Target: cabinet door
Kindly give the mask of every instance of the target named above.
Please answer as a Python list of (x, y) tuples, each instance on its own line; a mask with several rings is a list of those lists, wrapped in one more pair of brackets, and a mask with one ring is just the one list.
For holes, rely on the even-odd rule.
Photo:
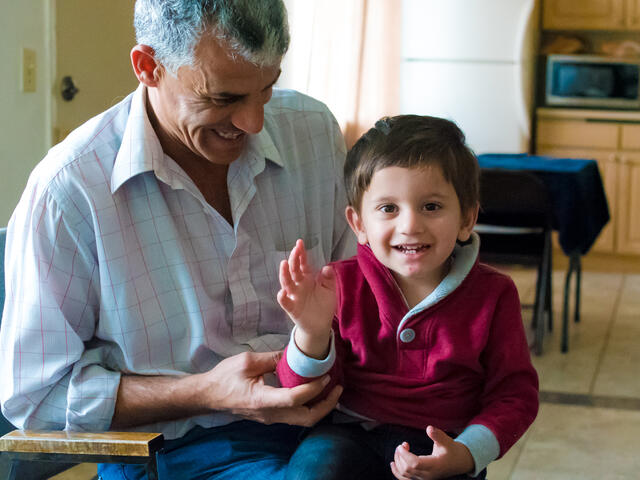
[(619, 128), (617, 124), (603, 122), (580, 120), (550, 119), (545, 118), (538, 121), (536, 139), (537, 149), (551, 147), (568, 147), (580, 149), (590, 148), (615, 150), (618, 145)]
[(627, 26), (631, 29), (640, 30), (640, 0), (627, 0)]
[(637, 124), (626, 124), (622, 125), (621, 130), (621, 149), (626, 151), (631, 150), (640, 150), (640, 122)]
[(617, 216), (616, 212), (617, 202), (617, 168), (616, 155), (614, 151), (568, 148), (547, 146), (537, 149), (537, 154), (565, 158), (578, 158), (593, 159), (597, 161), (605, 192), (609, 209), (610, 216), (610, 220), (601, 232), (593, 246), (591, 251), (605, 252), (609, 253), (614, 252)]
[(625, 28), (624, 3), (632, 0), (544, 0), (543, 9), (543, 28), (548, 29), (595, 29), (618, 30)]
[(618, 205), (617, 240), (617, 252), (627, 254), (640, 254), (640, 215), (637, 213), (640, 212), (640, 153), (623, 153), (620, 159), (618, 179), (618, 197), (617, 201)]

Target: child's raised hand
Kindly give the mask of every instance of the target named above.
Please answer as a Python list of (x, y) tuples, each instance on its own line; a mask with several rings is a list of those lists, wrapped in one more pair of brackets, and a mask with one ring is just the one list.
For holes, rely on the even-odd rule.
[[(318, 274), (314, 274), (307, 260), (306, 252), (303, 241), (299, 239), (291, 252), (288, 260), (283, 260), (280, 265), (279, 276), (281, 288), (277, 295), (278, 302), (298, 327), (301, 336), (310, 337), (324, 344), (328, 342), (331, 326), (337, 303), (335, 274), (332, 268), (325, 265)], [(314, 351), (310, 352), (303, 344), (307, 343), (304, 338), (301, 342), (297, 333), (296, 340), (299, 348), (308, 355), (316, 356), (321, 354)], [(316, 347), (310, 350), (318, 350)], [(321, 350), (325, 350), (324, 345)]]
[(398, 446), (395, 451), (394, 460), (390, 465), (393, 474), (397, 479), (408, 480), (431, 480), (445, 478), (474, 471), (475, 464), (470, 452), (462, 443), (456, 442), (443, 431), (432, 426), (426, 428), (427, 435), (435, 442), (431, 455), (418, 456), (410, 452), (410, 445), (405, 442)]

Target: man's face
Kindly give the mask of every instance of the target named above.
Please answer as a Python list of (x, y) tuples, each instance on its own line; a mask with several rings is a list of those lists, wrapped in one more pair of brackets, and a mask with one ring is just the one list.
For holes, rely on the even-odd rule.
[(272, 87), (280, 73), (280, 65), (259, 67), (239, 57), (232, 59), (227, 48), (216, 40), (204, 36), (195, 50), (195, 65), (180, 67), (175, 78), (164, 70), (156, 88), (152, 88), (149, 93), (157, 123), (156, 129), (165, 149), (180, 163), (181, 157), (193, 154), (218, 165), (228, 165), (239, 157), (246, 143), (248, 134), (256, 134), (262, 129), (264, 121), (264, 105), (271, 99)]

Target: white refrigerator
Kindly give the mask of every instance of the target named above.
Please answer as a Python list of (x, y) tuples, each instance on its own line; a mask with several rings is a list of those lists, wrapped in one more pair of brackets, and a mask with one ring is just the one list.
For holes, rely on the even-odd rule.
[(444, 117), (455, 121), (465, 133), (468, 143), (476, 153), (521, 153), (529, 151), (534, 95), (533, 91), (539, 20), (539, 0), (403, 0), (402, 25), (402, 54), (400, 108), (401, 112)]

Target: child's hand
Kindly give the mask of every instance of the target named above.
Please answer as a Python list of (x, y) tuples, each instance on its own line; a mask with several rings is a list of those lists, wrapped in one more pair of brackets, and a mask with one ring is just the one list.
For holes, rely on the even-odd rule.
[(473, 458), (466, 446), (454, 440), (441, 430), (429, 425), (426, 430), (427, 434), (434, 442), (432, 454), (425, 456), (417, 456), (410, 452), (409, 444), (405, 442), (397, 447), (394, 456), (394, 462), (390, 463), (392, 472), (397, 479), (410, 480), (418, 479), (425, 480), (439, 479), (461, 474), (472, 472), (475, 466)]
[(337, 304), (335, 273), (331, 267), (325, 266), (316, 276), (312, 271), (311, 267), (308, 263), (303, 241), (299, 239), (292, 251), (288, 260), (283, 260), (280, 265), (279, 276), (281, 288), (277, 295), (278, 302), (297, 326), (296, 337), (296, 344), (305, 354), (318, 358), (325, 357), (330, 337), (331, 325)]

